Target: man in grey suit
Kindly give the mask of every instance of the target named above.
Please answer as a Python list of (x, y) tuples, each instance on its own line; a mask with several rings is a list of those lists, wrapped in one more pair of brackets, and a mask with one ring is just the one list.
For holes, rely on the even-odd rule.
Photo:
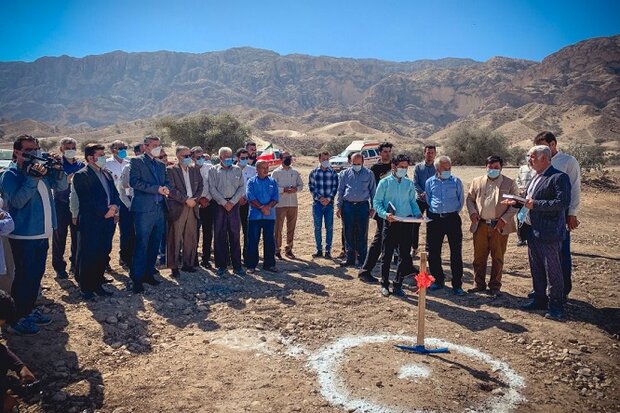
[[(198, 223), (199, 215), (197, 199), (202, 196), (203, 182), (199, 167), (192, 166), (191, 150), (185, 146), (177, 146), (176, 153), (178, 164), (167, 168), (167, 174), (170, 185), (170, 193), (167, 200), (168, 212), (167, 253), (167, 267), (172, 270), (171, 276), (175, 278), (180, 276), (179, 268), (186, 272), (196, 272), (194, 266), (196, 259), (198, 236)], [(182, 261), (178, 260), (182, 253)]]
[(136, 232), (136, 244), (134, 257), (130, 272), (130, 276), (133, 282), (133, 293), (140, 293), (144, 291), (143, 283), (154, 285), (161, 283), (153, 276), (157, 272), (155, 265), (159, 248), (164, 233), (164, 215), (166, 211), (166, 198), (170, 192), (167, 184), (165, 165), (157, 160), (162, 150), (160, 138), (153, 136), (147, 136), (144, 140), (144, 154), (132, 159), (130, 165), (130, 185), (134, 191), (134, 195), (131, 206), (131, 210), (134, 214), (134, 224)]
[[(552, 156), (549, 147), (541, 145), (532, 147), (528, 153), (529, 162), (536, 174), (527, 188), (526, 201), (524, 205), (528, 211), (525, 221), (531, 226), (528, 238), (528, 255), (533, 280), (534, 296), (531, 302), (521, 308), (528, 310), (547, 310), (545, 317), (550, 319), (559, 320), (563, 318), (564, 284), (561, 263), (561, 247), (566, 234), (566, 211), (571, 201), (571, 189), (569, 176), (550, 165)], [(520, 208), (521, 204), (514, 205), (514, 201), (504, 201)], [(547, 296), (547, 286), (550, 290)]]

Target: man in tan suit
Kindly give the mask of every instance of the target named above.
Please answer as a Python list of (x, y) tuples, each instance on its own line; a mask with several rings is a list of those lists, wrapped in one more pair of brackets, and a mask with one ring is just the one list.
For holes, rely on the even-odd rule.
[[(190, 149), (184, 145), (176, 148), (177, 164), (167, 168), (167, 175), (170, 185), (170, 193), (167, 199), (168, 213), (167, 254), (167, 267), (172, 270), (171, 276), (175, 278), (180, 276), (179, 267), (182, 271), (195, 272), (196, 248), (198, 241), (198, 223), (199, 215), (197, 199), (201, 197), (203, 189), (203, 181), (199, 168), (192, 165), (192, 161)], [(182, 263), (179, 259), (182, 253)]]
[(517, 231), (514, 216), (517, 210), (501, 204), (503, 195), (507, 194), (518, 195), (519, 191), (515, 181), (502, 174), (503, 160), (498, 156), (489, 156), (486, 161), (486, 175), (475, 178), (472, 182), (467, 196), (466, 203), (472, 223), (470, 230), (473, 234), (474, 250), (474, 259), (473, 264), (475, 279), (475, 286), (467, 292), (486, 292), (487, 286), (485, 279), (489, 253), (492, 261), (490, 280), (488, 284), (490, 294), (496, 296), (500, 294), (503, 263), (508, 239), (508, 234)]

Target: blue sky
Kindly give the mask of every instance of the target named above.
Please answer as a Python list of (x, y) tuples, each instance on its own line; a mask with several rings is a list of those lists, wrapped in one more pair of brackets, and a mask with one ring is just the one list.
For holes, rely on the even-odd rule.
[(563, 47), (588, 38), (620, 34), (620, 0), (560, 1), (509, 1), (495, 0), (429, 1), (359, 0), (355, 1), (293, 0), (284, 1), (258, 0), (251, 1), (171, 0), (134, 1), (130, 0), (0, 0), (0, 61), (24, 60), (31, 61), (43, 56), (68, 55), (78, 57), (117, 50), (132, 51), (170, 50), (192, 52), (206, 52), (242, 46), (270, 49), (282, 54), (296, 53), (361, 58), (366, 57), (400, 61), (408, 61), (426, 58), (467, 57), (482, 61), (497, 55), (539, 60)]

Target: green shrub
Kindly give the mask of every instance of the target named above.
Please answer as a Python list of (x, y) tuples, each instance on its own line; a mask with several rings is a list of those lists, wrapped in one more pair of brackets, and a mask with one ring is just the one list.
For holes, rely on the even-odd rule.
[(488, 129), (483, 129), (471, 127), (461, 127), (452, 132), (448, 136), (447, 141), (442, 152), (450, 157), (454, 165), (484, 165), (487, 157), (494, 154), (508, 160), (509, 155), (508, 147), (505, 137), (499, 133)]
[(601, 171), (605, 164), (604, 147), (597, 145), (587, 145), (571, 142), (565, 150), (565, 152), (575, 157), (579, 164), (582, 172), (589, 172), (593, 170)]

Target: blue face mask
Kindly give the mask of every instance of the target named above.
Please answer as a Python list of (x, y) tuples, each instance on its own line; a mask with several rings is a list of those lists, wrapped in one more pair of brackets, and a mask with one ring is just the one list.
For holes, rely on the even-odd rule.
[(106, 157), (104, 156), (100, 156), (99, 158), (98, 156), (96, 163), (100, 168), (104, 168), (106, 164)]
[(442, 171), (440, 174), (441, 179), (445, 180), (450, 178), (451, 176), (451, 171)]
[(498, 178), (500, 176), (501, 172), (501, 170), (499, 169), (488, 169), (487, 172), (487, 176), (492, 179)]
[(117, 156), (122, 159), (123, 159), (127, 157), (127, 151), (124, 149), (118, 151)]
[(357, 172), (361, 171), (362, 167), (362, 165), (352, 165), (352, 167), (353, 171)]
[(396, 176), (399, 178), (402, 178), (406, 176), (407, 172), (407, 168), (397, 168), (396, 172)]
[(205, 160), (204, 158), (200, 158), (196, 160), (196, 165), (201, 166), (203, 166), (205, 164)]
[(192, 163), (192, 159), (190, 158), (183, 158), (182, 161), (183, 165), (188, 166)]
[(229, 159), (222, 160), (222, 162), (225, 167), (229, 167), (233, 165), (233, 159), (231, 158), (227, 158)]
[(244, 167), (248, 165), (248, 160), (246, 159), (240, 159), (238, 163), (240, 165), (238, 166)]

